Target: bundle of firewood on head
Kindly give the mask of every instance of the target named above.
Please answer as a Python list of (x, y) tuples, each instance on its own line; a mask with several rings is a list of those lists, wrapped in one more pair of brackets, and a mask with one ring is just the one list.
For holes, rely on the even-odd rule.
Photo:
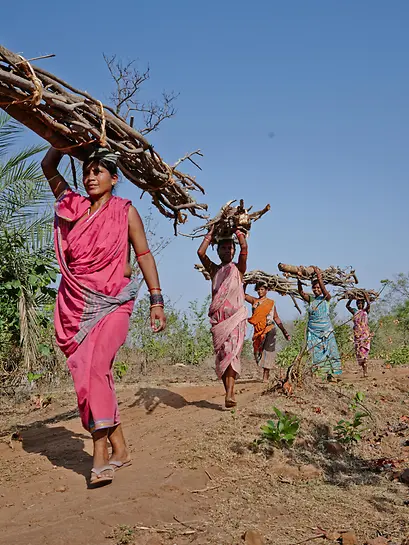
[(379, 297), (380, 294), (374, 290), (368, 290), (361, 288), (348, 288), (340, 291), (337, 295), (337, 300), (360, 300), (367, 301), (371, 303), (375, 302)]
[(257, 286), (260, 285), (264, 286), (269, 291), (273, 291), (283, 296), (285, 295), (289, 295), (297, 309), (301, 314), (301, 311), (295, 299), (297, 298), (302, 299), (298, 291), (296, 283), (289, 280), (289, 279), (279, 275), (272, 275), (259, 270), (253, 270), (244, 274), (243, 279), (243, 283), (246, 285), (253, 284)]
[[(344, 269), (332, 266), (321, 271), (322, 277), (324, 284), (330, 284), (337, 287), (346, 288), (351, 287), (359, 282), (354, 271), (350, 268)], [(312, 266), (304, 267), (306, 266), (297, 266), (280, 263), (278, 265), (279, 270), (287, 277), (295, 278), (301, 280), (305, 280), (312, 281), (316, 279), (316, 275), (315, 268)]]
[(124, 176), (143, 191), (151, 195), (153, 203), (164, 216), (173, 220), (176, 234), (177, 226), (187, 220), (187, 212), (195, 216), (206, 218), (203, 211), (207, 209), (207, 205), (197, 203), (189, 193), (192, 189), (205, 192), (192, 176), (180, 172), (177, 167), (185, 160), (189, 159), (195, 164), (191, 157), (196, 154), (201, 155), (199, 150), (185, 156), (172, 166), (167, 164), (152, 147), (143, 135), (134, 129), (110, 107), (106, 106), (85, 92), (78, 90), (61, 79), (34, 65), (0, 45), (0, 106), (11, 116), (46, 140), (53, 146), (82, 161), (87, 158), (94, 144), (106, 147), (119, 155), (118, 166)]
[(199, 238), (207, 234), (211, 228), (213, 231), (213, 244), (224, 239), (232, 238), (238, 228), (247, 235), (251, 228), (253, 222), (259, 219), (270, 210), (270, 204), (266, 205), (264, 209), (256, 212), (250, 213), (252, 207), (246, 209), (244, 206), (244, 201), (241, 199), (238, 206), (232, 206), (236, 201), (232, 200), (223, 205), (218, 214), (204, 225), (197, 228), (189, 235), (184, 235), (193, 238)]

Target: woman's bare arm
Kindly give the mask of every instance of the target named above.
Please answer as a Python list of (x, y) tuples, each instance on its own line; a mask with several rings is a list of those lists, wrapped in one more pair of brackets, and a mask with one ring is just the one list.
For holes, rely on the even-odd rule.
[(277, 327), (279, 327), (287, 341), (290, 341), (291, 339), (290, 335), (289, 335), (281, 321), (276, 310), (276, 308), (274, 308), (274, 322), (276, 323)]
[(245, 293), (245, 298), (246, 302), (250, 303), (250, 304), (254, 305), (255, 301), (256, 303), (256, 298), (250, 295), (246, 294)]
[(303, 299), (305, 301), (308, 303), (310, 302), (310, 298), (309, 294), (305, 293), (300, 279), (298, 279), (298, 291), (300, 295)]
[(69, 188), (68, 184), (58, 171), (58, 166), (64, 154), (51, 146), (41, 163), (41, 165), (44, 175), (47, 179), (51, 189), (56, 199), (60, 196), (62, 192)]
[[(131, 206), (128, 213), (129, 229), (129, 239), (132, 245), (138, 260), (138, 264), (140, 268), (150, 293), (160, 293), (160, 285), (158, 273), (155, 260), (149, 249), (143, 224), (139, 214), (135, 208)], [(154, 332), (158, 332), (164, 330), (166, 325), (166, 319), (163, 308), (159, 306), (153, 306), (150, 311), (151, 319), (151, 327)], [(159, 322), (158, 326), (156, 322)]]
[(352, 301), (350, 298), (346, 304), (346, 308), (350, 313), (354, 315), (355, 313), (354, 309), (351, 308)]
[(370, 308), (371, 306), (368, 294), (366, 293), (365, 292), (366, 305), (366, 309), (365, 309), (368, 315), (370, 312)]
[(324, 283), (323, 280), (321, 271), (318, 267), (314, 267), (314, 270), (317, 276), (317, 279), (321, 289), (323, 295), (326, 300), (328, 301), (331, 299), (331, 295), (326, 288)]
[(236, 235), (240, 245), (240, 252), (237, 267), (241, 274), (244, 275), (246, 271), (247, 267), (248, 246), (245, 234), (241, 231), (237, 229)]
[(200, 246), (197, 251), (197, 254), (202, 264), (210, 275), (213, 278), (218, 268), (216, 264), (210, 260), (210, 259), (207, 255), (207, 251), (209, 246), (212, 241), (212, 237), (214, 228), (212, 227), (204, 238)]

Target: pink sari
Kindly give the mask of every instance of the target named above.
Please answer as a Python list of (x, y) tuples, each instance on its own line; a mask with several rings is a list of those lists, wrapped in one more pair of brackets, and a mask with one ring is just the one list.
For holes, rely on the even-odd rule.
[(359, 365), (365, 364), (368, 357), (370, 351), (371, 339), (371, 333), (369, 328), (368, 319), (368, 315), (366, 311), (362, 309), (357, 311), (354, 315), (353, 322), (354, 320), (354, 342), (357, 361)]
[(62, 276), (58, 294), (54, 318), (57, 344), (68, 358), (67, 363), (73, 378), (83, 427), (91, 432), (120, 424), (112, 372), (112, 364), (118, 349), (125, 342), (134, 300), (138, 292), (137, 282), (123, 277), (128, 254), (128, 210), (131, 202), (117, 197), (112, 197), (95, 213), (83, 220), (91, 204), (89, 200), (68, 189), (57, 201), (55, 207), (55, 241), (56, 253)]
[(240, 361), (240, 356), (245, 338), (247, 314), (245, 306), (245, 298), (241, 276), (235, 264), (231, 263), (220, 268), (214, 277), (212, 283), (212, 301), (209, 312), (214, 348), (216, 356), (216, 374), (220, 380), (229, 366), (239, 375), (241, 370)]

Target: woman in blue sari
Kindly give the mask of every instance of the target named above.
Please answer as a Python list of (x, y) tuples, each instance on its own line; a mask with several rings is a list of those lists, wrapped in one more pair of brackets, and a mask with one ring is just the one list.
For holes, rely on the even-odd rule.
[(320, 269), (314, 267), (316, 277), (312, 282), (312, 288), (313, 294), (308, 294), (303, 291), (302, 283), (298, 279), (298, 290), (301, 296), (308, 304), (308, 315), (307, 346), (308, 350), (312, 355), (312, 364), (314, 369), (326, 375), (330, 381), (334, 375), (339, 375), (342, 373), (340, 357), (329, 312), (330, 308), (329, 303), (331, 296), (325, 287)]

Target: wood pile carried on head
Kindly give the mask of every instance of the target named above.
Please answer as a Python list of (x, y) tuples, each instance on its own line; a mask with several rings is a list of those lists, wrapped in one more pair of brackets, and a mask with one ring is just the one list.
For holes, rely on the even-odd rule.
[(173, 166), (166, 163), (142, 134), (134, 129), (112, 108), (103, 104), (88, 93), (77, 89), (60, 78), (38, 67), (32, 65), (29, 61), (0, 45), (0, 106), (11, 116), (46, 140), (53, 146), (82, 161), (88, 157), (93, 144), (107, 147), (119, 155), (118, 166), (124, 176), (142, 190), (142, 194), (149, 193), (156, 208), (166, 217), (173, 220), (176, 234), (178, 224), (185, 223), (189, 214), (202, 218), (208, 218), (204, 213), (207, 208), (207, 204), (198, 204), (189, 191), (198, 191), (204, 194), (204, 189), (198, 184), (193, 176), (180, 172), (179, 165), (187, 159), (197, 166), (191, 157), (195, 155), (202, 155), (199, 150), (189, 154), (178, 160)]

